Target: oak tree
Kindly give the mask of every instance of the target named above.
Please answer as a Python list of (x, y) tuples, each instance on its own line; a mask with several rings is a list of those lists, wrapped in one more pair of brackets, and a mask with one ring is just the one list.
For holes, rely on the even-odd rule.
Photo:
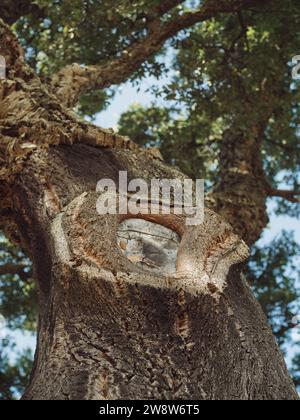
[[(35, 278), (38, 291), (38, 345), (30, 381), (24, 399), (297, 399), (297, 395), (274, 337), (242, 271), (249, 256), (248, 248), (257, 242), (268, 223), (267, 200), (271, 197), (282, 198), (278, 211), (298, 212), (299, 191), (295, 174), (299, 168), (297, 127), (299, 91), (292, 82), (289, 62), (298, 45), (299, 4), (290, 0), (283, 6), (279, 0), (208, 0), (188, 4), (179, 0), (95, 1), (21, 1), (18, 8), (13, 1), (5, 0), (0, 7), (0, 54), (6, 61), (6, 76), (0, 83), (0, 169), (1, 185), (0, 222), (4, 234), (33, 261), (33, 273), (11, 262), (3, 273)], [(169, 232), (177, 253), (176, 272), (166, 272), (165, 262), (157, 259), (153, 268), (154, 244), (142, 238), (144, 259), (132, 259), (126, 252), (122, 240), (128, 217), (98, 215), (96, 186), (99, 179), (109, 178), (117, 182), (120, 171), (127, 171), (130, 179), (141, 178), (148, 182), (153, 178), (208, 177), (210, 190), (207, 195), (204, 223), (194, 228), (186, 226), (184, 216), (169, 215), (134, 216), (144, 228), (157, 230), (158, 224), (163, 237)], [(137, 82), (146, 75), (160, 76), (166, 69), (159, 57), (171, 50), (175, 53), (174, 80), (161, 91), (173, 102), (169, 109), (134, 109), (121, 118), (119, 135), (100, 128), (81, 118), (101, 110), (119, 84), (131, 78)], [(276, 184), (283, 170), (291, 190), (283, 190)], [(146, 148), (151, 144), (160, 147), (164, 159)], [(185, 106), (184, 117), (178, 114), (177, 105)], [(272, 277), (264, 272), (260, 280), (266, 282)]]

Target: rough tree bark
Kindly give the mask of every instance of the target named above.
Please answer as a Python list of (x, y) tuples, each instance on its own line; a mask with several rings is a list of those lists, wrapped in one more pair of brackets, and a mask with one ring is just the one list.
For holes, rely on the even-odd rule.
[[(216, 192), (213, 206), (219, 210), (222, 203), (226, 217), (232, 222), (233, 228), (211, 209), (206, 209), (204, 223), (196, 228), (186, 227), (184, 216), (166, 215), (148, 216), (148, 220), (170, 228), (180, 235), (176, 273), (168, 275), (151, 273), (127, 259), (118, 245), (117, 230), (124, 218), (116, 216), (99, 216), (96, 211), (96, 183), (104, 177), (117, 181), (119, 171), (128, 171), (130, 178), (142, 178), (149, 182), (151, 178), (185, 178), (182, 174), (125, 139), (78, 120), (59, 100), (51, 86), (44, 84), (24, 62), (22, 52), (8, 26), (0, 22), (0, 52), (7, 61), (7, 78), (0, 83), (0, 171), (1, 185), (0, 224), (7, 235), (21, 246), (33, 260), (35, 277), (38, 286), (40, 311), (37, 348), (33, 372), (24, 399), (234, 399), (298, 399), (281, 354), (264, 316), (241, 273), (248, 256), (248, 247), (233, 230), (243, 235), (243, 239), (251, 244), (264, 226), (253, 223), (253, 211), (238, 213), (227, 204), (235, 198), (222, 202), (221, 190)], [(231, 177), (225, 176), (227, 165), (223, 164), (225, 180), (223, 193), (230, 194)], [(239, 169), (243, 162), (236, 155), (233, 159)], [(81, 91), (80, 82), (74, 81), (74, 91)], [(242, 215), (244, 223), (235, 225)], [(265, 188), (261, 195), (266, 198)], [(235, 210), (241, 202), (236, 201)]]
[(206, 210), (205, 223), (197, 228), (186, 228), (179, 216), (149, 216), (149, 220), (155, 221), (175, 230), (182, 238), (178, 254), (177, 273), (169, 276), (154, 275), (137, 267), (124, 256), (117, 244), (117, 228), (122, 219), (115, 216), (99, 216), (96, 211), (95, 185), (99, 179), (109, 177), (117, 182), (119, 170), (127, 170), (131, 178), (174, 177), (174, 172), (165, 167), (163, 163), (132, 152), (102, 150), (82, 145), (59, 147), (31, 155), (12, 187), (15, 217), (35, 265), (35, 276), (38, 280), (41, 312), (39, 326), (38, 346), (32, 378), (24, 398), (29, 399), (252, 399), (293, 399), (297, 397), (280, 352), (263, 314), (241, 274), (242, 266), (248, 255), (247, 247), (232, 231), (231, 227), (212, 211)]
[(228, 130), (224, 134), (221, 146), (219, 170), (220, 174), (220, 183), (209, 196), (210, 206), (221, 215), (234, 227), (235, 231), (250, 246), (256, 243), (260, 237), (263, 230), (267, 225), (269, 220), (267, 210), (268, 184), (264, 174), (261, 153), (261, 146), (263, 137), (260, 131), (252, 130), (255, 134), (251, 137), (245, 136), (243, 132)]

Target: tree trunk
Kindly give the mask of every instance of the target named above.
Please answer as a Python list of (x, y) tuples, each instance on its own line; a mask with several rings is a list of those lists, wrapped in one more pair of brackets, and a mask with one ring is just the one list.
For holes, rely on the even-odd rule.
[(267, 210), (268, 189), (266, 178), (264, 173), (261, 152), (265, 126), (263, 123), (257, 128), (253, 128), (252, 136), (247, 136), (237, 128), (236, 130), (228, 130), (224, 133), (220, 148), (219, 171), (220, 183), (210, 195), (211, 207), (234, 227), (235, 232), (250, 246), (254, 245), (260, 238), (269, 221)]
[(22, 172), (12, 184), (3, 186), (7, 199), (7, 209), (1, 213), (9, 227), (9, 234), (15, 236), (32, 257), (39, 288), (40, 314), (37, 351), (31, 380), (23, 399), (182, 399), (211, 400), (298, 399), (281, 354), (260, 307), (240, 273), (249, 251), (246, 246), (223, 220), (210, 210), (206, 210), (204, 223), (197, 227), (186, 227), (183, 216), (153, 216), (147, 219), (176, 231), (181, 237), (177, 261), (177, 273), (168, 275), (153, 273), (127, 259), (118, 246), (117, 233), (118, 226), (123, 219), (115, 215), (99, 216), (96, 211), (96, 184), (102, 177), (118, 181), (119, 170), (129, 171), (129, 178), (142, 178), (148, 181), (153, 177), (166, 178), (183, 177), (177, 171), (166, 167), (164, 163), (144, 153), (110, 150), (81, 145), (55, 147), (34, 153), (28, 158)]

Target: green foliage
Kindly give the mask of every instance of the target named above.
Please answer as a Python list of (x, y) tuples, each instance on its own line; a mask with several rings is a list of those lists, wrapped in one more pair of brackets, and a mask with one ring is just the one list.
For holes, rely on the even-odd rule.
[[(28, 383), (31, 370), (33, 357), (30, 348), (24, 351), (16, 354), (16, 345), (10, 338), (0, 339), (0, 400), (12, 400), (21, 396), (25, 388)], [(13, 351), (16, 355), (15, 359), (12, 363), (9, 358), (8, 354), (12, 354)]]
[(119, 123), (119, 132), (130, 137), (135, 141), (142, 146), (153, 147), (159, 147), (162, 154), (166, 161), (171, 164), (177, 166), (185, 173), (193, 179), (206, 176), (209, 169), (217, 164), (217, 144), (220, 134), (216, 123), (209, 131), (207, 126), (200, 115), (195, 115), (191, 118), (187, 117), (184, 113), (180, 112), (180, 108), (160, 108), (155, 106), (145, 109), (139, 105), (135, 105), (121, 116)]
[(265, 170), (270, 181), (276, 186), (278, 175), (283, 171), (299, 174), (300, 160), (298, 130), (300, 123), (299, 105), (300, 101), (300, 83), (292, 83), (291, 68), (288, 63), (300, 49), (299, 27), (300, 23), (300, 3), (294, 0), (287, 0), (282, 8), (282, 1), (272, 1), (270, 13), (246, 12), (210, 20), (192, 30), (188, 36), (174, 43), (177, 53), (174, 64), (178, 72), (171, 84), (165, 88), (164, 94), (186, 106), (190, 113), (190, 117), (195, 113), (202, 116), (209, 129), (216, 121), (222, 124), (223, 132), (227, 127), (237, 132), (241, 130), (246, 135), (253, 136), (254, 127), (264, 129), (264, 144), (263, 153)]
[(83, 64), (99, 64), (107, 61), (123, 52), (130, 44), (144, 36), (145, 21), (155, 6), (161, 3), (157, 0), (137, 0), (133, 1), (121, 0), (63, 0), (59, 1), (37, 0), (38, 5), (44, 8), (46, 17), (41, 19), (32, 16), (21, 18), (15, 26), (26, 50), (28, 59), (34, 67), (44, 74), (48, 74), (66, 64), (70, 64), (75, 62)]
[(93, 121), (95, 120), (96, 114), (106, 109), (114, 95), (115, 91), (111, 89), (106, 91), (93, 91), (81, 96), (80, 101), (78, 105), (76, 110), (78, 115), (84, 118), (89, 118)]
[[(207, 21), (175, 39), (173, 45), (175, 54), (172, 66), (176, 71), (170, 83), (162, 88), (153, 87), (154, 92), (172, 104), (167, 108), (159, 109), (155, 106), (145, 109), (138, 106), (128, 111), (120, 120), (120, 131), (129, 135), (140, 144), (158, 145), (167, 162), (174, 163), (190, 176), (204, 176), (216, 183), (216, 163), (223, 132), (229, 127), (234, 131), (242, 130), (245, 136), (253, 136), (254, 128), (263, 129), (264, 141), (262, 153), (265, 171), (270, 183), (276, 187), (283, 182), (285, 186), (295, 190), (299, 189), (300, 150), (299, 141), (300, 111), (300, 83), (292, 81), (290, 61), (300, 50), (300, 38), (298, 29), (300, 25), (300, 6), (298, 1), (287, 0), (283, 9), (281, 1), (274, 0), (270, 13), (259, 14), (253, 11), (223, 16)], [(299, 217), (299, 205), (279, 201), (277, 213)]]
[[(0, 277), (0, 315), (6, 322), (5, 327), (11, 331), (32, 332), (36, 332), (37, 324), (37, 302), (35, 285), (31, 275), (31, 262), (25, 257), (21, 251), (17, 249), (2, 236), (0, 236), (0, 268), (7, 264), (20, 267), (22, 271), (18, 274), (5, 274)], [(22, 394), (28, 381), (32, 365), (33, 356), (31, 350), (18, 351), (14, 337), (5, 336), (6, 333), (1, 322), (0, 329), (0, 399), (13, 399)]]
[(37, 299), (35, 285), (31, 273), (31, 263), (29, 259), (25, 257), (23, 253), (17, 249), (3, 237), (0, 237), (0, 264), (10, 264), (24, 268), (21, 275), (19, 274), (5, 274), (0, 277), (0, 313), (6, 320), (10, 329), (15, 330), (19, 329), (23, 330), (36, 331), (37, 315)]
[(255, 247), (252, 251), (251, 260), (247, 275), (249, 281), (262, 307), (277, 338), (280, 345), (283, 346), (290, 337), (293, 318), (300, 313), (300, 293), (299, 289), (300, 281), (300, 270), (299, 265), (300, 247), (295, 240), (292, 232), (286, 232), (284, 231), (281, 236), (274, 239), (268, 246), (262, 247)]
[[(36, 70), (40, 75), (47, 76), (60, 69), (67, 64), (78, 63), (85, 65), (92, 65), (105, 63), (113, 58), (117, 57), (133, 43), (145, 36), (145, 21), (153, 14), (153, 10), (161, 3), (157, 0), (138, 0), (134, 1), (120, 0), (66, 0), (58, 1), (39, 0), (32, 2), (44, 9), (44, 16), (29, 15), (20, 19), (15, 25), (19, 40), (25, 49), (27, 60)], [(95, 114), (105, 109), (109, 100), (113, 97), (115, 89), (111, 88), (107, 91), (87, 93), (81, 100), (78, 108), (79, 114), (93, 118)], [(140, 79), (147, 73), (159, 77), (164, 67), (153, 58), (141, 66), (135, 75), (136, 79)]]

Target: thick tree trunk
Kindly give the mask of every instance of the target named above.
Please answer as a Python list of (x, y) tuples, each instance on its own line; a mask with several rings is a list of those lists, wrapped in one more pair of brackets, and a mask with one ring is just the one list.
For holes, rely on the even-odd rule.
[[(12, 235), (16, 226), (21, 234), (19, 238), (24, 248), (31, 252), (39, 287), (40, 313), (38, 344), (33, 373), (24, 399), (182, 399), (213, 400), (296, 399), (297, 395), (280, 352), (263, 314), (241, 274), (248, 252), (246, 245), (232, 233), (232, 229), (213, 212), (206, 210), (204, 223), (198, 227), (185, 228), (183, 216), (153, 216), (150, 220), (161, 224), (177, 232), (182, 237), (178, 252), (177, 273), (173, 275), (154, 274), (134, 264), (125, 257), (118, 246), (117, 231), (121, 219), (117, 216), (99, 216), (96, 211), (96, 183), (104, 177), (118, 181), (119, 170), (128, 170), (130, 178), (172, 177), (181, 175), (146, 154), (123, 151), (114, 151), (81, 145), (60, 146), (32, 154), (28, 159), (22, 173), (12, 185), (6, 185), (7, 211), (1, 210)], [(13, 204), (13, 213), (8, 210)]]

